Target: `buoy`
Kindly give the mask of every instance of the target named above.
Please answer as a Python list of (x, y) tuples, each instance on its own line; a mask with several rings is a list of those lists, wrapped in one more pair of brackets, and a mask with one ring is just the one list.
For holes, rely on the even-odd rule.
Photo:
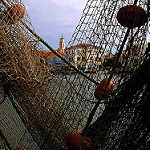
[(118, 21), (122, 26), (130, 28), (139, 27), (145, 24), (147, 20), (147, 16), (146, 11), (142, 8), (136, 5), (128, 5), (123, 7), (118, 11), (117, 15), (117, 19)]
[(74, 132), (69, 133), (67, 137), (67, 143), (68, 145), (71, 150), (78, 150), (82, 149), (83, 150), (90, 150), (91, 148), (91, 139), (87, 137), (84, 135), (83, 136), (78, 132), (74, 131)]
[(115, 82), (113, 78), (111, 79), (109, 84), (106, 88), (107, 83), (109, 78), (106, 78), (102, 80), (98, 85), (95, 90), (94, 95), (97, 100), (101, 100), (106, 98), (106, 96), (108, 96), (112, 91), (115, 87)]
[(18, 4), (16, 4), (8, 8), (7, 12), (8, 12), (9, 23), (11, 24), (15, 24), (16, 23), (22, 18), (25, 13), (25, 9), (22, 5)]

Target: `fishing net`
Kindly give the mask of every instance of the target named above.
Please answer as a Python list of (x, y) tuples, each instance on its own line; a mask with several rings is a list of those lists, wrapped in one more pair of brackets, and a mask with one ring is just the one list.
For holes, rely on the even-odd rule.
[[(5, 148), (14, 149), (18, 148), (33, 149), (84, 149), (149, 149), (149, 105), (149, 74), (150, 76), (149, 49), (146, 40), (148, 29), (148, 23), (149, 1), (145, 0), (88, 0), (85, 7), (81, 18), (64, 52), (65, 56), (68, 56), (69, 61), (63, 57), (58, 52), (53, 49), (40, 37), (35, 33), (29, 17), (22, 2), (18, 0), (2, 0), (0, 3), (0, 54), (1, 58), (0, 67), (0, 114), (0, 145), (2, 149)], [(43, 49), (42, 44), (46, 45), (49, 49), (50, 54), (54, 53), (59, 58), (65, 62), (65, 66), (59, 67), (50, 63), (48, 55)]]

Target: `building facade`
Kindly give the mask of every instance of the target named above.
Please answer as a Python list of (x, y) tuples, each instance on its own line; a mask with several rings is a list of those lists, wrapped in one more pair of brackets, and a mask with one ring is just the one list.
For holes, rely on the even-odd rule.
[[(62, 60), (56, 55), (57, 54), (51, 53), (52, 54), (48, 55), (47, 59), (50, 64), (54, 66), (64, 66), (67, 64)], [(60, 55), (64, 57), (68, 60), (69, 60), (67, 56), (68, 55), (66, 55), (59, 50), (57, 50), (57, 51)]]
[(81, 43), (65, 49), (65, 54), (69, 57), (69, 61), (78, 68), (84, 70), (95, 69), (99, 69), (101, 66), (104, 60), (103, 57), (103, 49), (97, 46), (94, 46), (89, 44), (85, 44)]
[(122, 67), (124, 66), (129, 70), (134, 70), (134, 68), (138, 68), (143, 62), (144, 58), (144, 54), (146, 50), (147, 46), (148, 45), (142, 44), (144, 45), (133, 45), (128, 51), (128, 47), (127, 50), (123, 50), (119, 60), (120, 64), (121, 62)]
[[(79, 69), (84, 70), (96, 70), (100, 69), (104, 61), (104, 53), (102, 48), (100, 47), (88, 44), (82, 43), (66, 48), (65, 47), (65, 41), (63, 37), (61, 39), (60, 37), (59, 47), (56, 51), (62, 56), (66, 58), (70, 63)], [(46, 56), (49, 63), (55, 66), (67, 66), (59, 57), (50, 51), (43, 51), (43, 52)]]
[[(51, 51), (49, 50), (44, 50), (43, 53), (44, 57), (47, 59), (48, 63), (49, 63), (54, 66), (66, 66), (66, 63), (62, 60), (55, 54)], [(64, 55), (65, 47), (65, 41), (63, 37), (61, 37), (60, 40), (59, 44), (59, 48), (56, 50), (54, 51), (56, 51), (63, 57), (67, 60), (69, 60), (68, 56), (65, 54)]]
[(74, 66), (75, 60), (75, 53), (76, 49), (73, 45), (72, 47), (66, 48), (64, 52), (64, 55), (65, 53), (68, 57), (69, 59), (69, 63), (70, 61)]

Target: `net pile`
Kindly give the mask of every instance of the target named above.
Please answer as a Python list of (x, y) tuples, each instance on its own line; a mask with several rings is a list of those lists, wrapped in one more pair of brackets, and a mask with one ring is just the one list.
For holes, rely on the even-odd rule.
[[(148, 30), (148, 26), (147, 15), (144, 19), (144, 23), (138, 27), (129, 26), (130, 24), (125, 27), (119, 23), (117, 17), (119, 10), (125, 6), (134, 4), (144, 9), (146, 14), (148, 11), (148, 0), (104, 0), (88, 0), (79, 23), (76, 28), (64, 53), (70, 57), (70, 62), (66, 62), (66, 70), (62, 71), (49, 63), (47, 58), (42, 51), (41, 40), (34, 35), (30, 33), (26, 26), (34, 30), (29, 17), (26, 11), (22, 18), (14, 18), (8, 10), (9, 7), (16, 4), (20, 4), (25, 7), (21, 1), (15, 0), (6, 0), (0, 2), (0, 29), (0, 54), (1, 58), (0, 67), (0, 85), (3, 90), (2, 94), (3, 96), (0, 101), (0, 107), (2, 118), (0, 121), (3, 126), (7, 123), (7, 127), (12, 126), (12, 131), (8, 131), (13, 133), (13, 125), (14, 123), (22, 134), (24, 129), (14, 119), (12, 122), (6, 121), (15, 116), (11, 114), (8, 99), (9, 96), (12, 105), (20, 119), (30, 136), (24, 136), (20, 139), (14, 134), (12, 142), (9, 135), (6, 139), (5, 131), (9, 129), (0, 127), (0, 143), (1, 148), (9, 147), (14, 149), (20, 146), (27, 149), (92, 149), (123, 149), (124, 147), (135, 149), (145, 149), (149, 148), (148, 107), (150, 105), (148, 101), (149, 97), (149, 84), (148, 77), (150, 72), (149, 67), (149, 58), (148, 54), (149, 48), (146, 52), (146, 38)], [(105, 88), (101, 97), (94, 96), (95, 89), (100, 82), (107, 77), (106, 88), (112, 80), (115, 85), (109, 93)], [(74, 140), (75, 135), (79, 140)], [(71, 50), (73, 55), (69, 55)], [(75, 71), (70, 71), (72, 67)], [(72, 133), (69, 138), (68, 133)], [(24, 143), (24, 139), (29, 142)], [(7, 110), (8, 114), (3, 112)], [(80, 139), (84, 137), (85, 141)]]

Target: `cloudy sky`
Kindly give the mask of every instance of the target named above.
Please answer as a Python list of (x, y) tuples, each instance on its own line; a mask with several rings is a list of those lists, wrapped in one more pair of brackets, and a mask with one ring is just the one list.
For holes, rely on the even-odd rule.
[(66, 46), (69, 41), (77, 25), (82, 14), (82, 12), (84, 8), (87, 1), (88, 0), (22, 0), (26, 7), (28, 13), (31, 19), (31, 22), (35, 28), (35, 31), (46, 41), (55, 49), (57, 49), (59, 46), (59, 40), (63, 33), (63, 36), (66, 42)]
[[(22, 0), (26, 7), (28, 13), (31, 19), (31, 21), (34, 27), (35, 27), (35, 31), (47, 42), (56, 50), (59, 46), (59, 41), (62, 35), (64, 37), (66, 44), (67, 45), (78, 23), (81, 16), (82, 16), (82, 12), (86, 4), (87, 0)], [(148, 40), (150, 43), (150, 35), (148, 35)], [(48, 49), (45, 46), (44, 49)]]

